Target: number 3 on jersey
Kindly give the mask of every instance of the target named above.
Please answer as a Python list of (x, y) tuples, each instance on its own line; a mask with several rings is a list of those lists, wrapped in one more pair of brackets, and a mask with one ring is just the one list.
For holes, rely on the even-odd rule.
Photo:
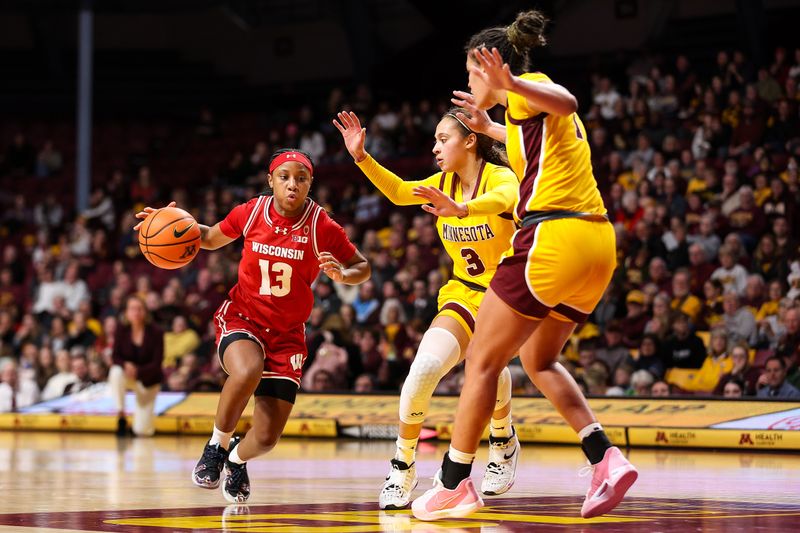
[(472, 276), (478, 276), (484, 273), (486, 269), (478, 254), (473, 248), (461, 248), (461, 254), (467, 264), (466, 272)]
[[(259, 295), (268, 295), (278, 297), (286, 296), (291, 291), (291, 281), (292, 269), (291, 265), (281, 262), (272, 263), (270, 268), (270, 260), (259, 259), (259, 265), (262, 277), (262, 282), (259, 291)], [(272, 283), (270, 273), (275, 273), (275, 284)]]

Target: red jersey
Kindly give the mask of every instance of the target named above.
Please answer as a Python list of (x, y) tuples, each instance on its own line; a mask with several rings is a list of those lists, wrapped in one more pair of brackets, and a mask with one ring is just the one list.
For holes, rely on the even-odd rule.
[(238, 270), (238, 282), (229, 293), (230, 299), (258, 325), (280, 331), (288, 331), (306, 322), (311, 312), (314, 300), (311, 285), (320, 272), (318, 256), (322, 252), (330, 252), (340, 263), (346, 263), (355, 255), (356, 249), (340, 226), (330, 218), (323, 208), (308, 198), (302, 215), (291, 218), (283, 217), (275, 210), (273, 196), (260, 196), (234, 208), (220, 224), (221, 232), (234, 239), (244, 235), (244, 247)]

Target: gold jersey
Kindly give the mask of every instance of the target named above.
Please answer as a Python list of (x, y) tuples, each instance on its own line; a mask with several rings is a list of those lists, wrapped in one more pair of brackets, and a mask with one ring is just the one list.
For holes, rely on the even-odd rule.
[[(515, 216), (521, 220), (528, 212), (541, 211), (565, 210), (604, 215), (606, 211), (592, 171), (590, 151), (585, 128), (576, 112), (566, 116), (553, 116), (532, 107), (525, 97), (512, 92), (507, 92), (508, 104), (506, 112), (507, 139), (506, 146), (510, 163), (520, 182)], [(525, 73), (520, 78), (534, 82), (551, 83), (550, 79), (542, 73)]]
[(441, 241), (454, 264), (454, 277), (486, 288), (494, 275), (501, 256), (508, 248), (515, 229), (512, 212), (518, 186), (517, 178), (509, 168), (488, 163), (482, 164), (472, 200), (465, 198), (458, 175), (450, 172), (442, 172), (418, 181), (404, 181), (378, 164), (373, 158), (369, 157), (357, 164), (367, 176), (389, 200), (398, 205), (414, 205), (426, 202), (412, 194), (413, 189), (418, 186), (429, 186), (438, 188), (457, 202), (466, 202), (469, 214), (463, 218), (449, 217), (438, 217), (436, 224)]

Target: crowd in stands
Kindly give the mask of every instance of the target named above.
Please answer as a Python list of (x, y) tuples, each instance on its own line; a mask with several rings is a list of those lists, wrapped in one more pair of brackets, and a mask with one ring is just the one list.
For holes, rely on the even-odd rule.
[[(236, 205), (264, 189), (266, 159), (276, 147), (295, 146), (310, 152), (318, 164), (312, 197), (331, 212), (372, 263), (373, 279), (356, 288), (334, 284), (322, 275), (314, 287), (315, 305), (306, 329), (309, 351), (302, 388), (309, 391), (399, 391), (422, 334), (436, 313), (436, 297), (451, 268), (439, 242), (433, 218), (418, 208), (391, 208), (352, 164), (329, 120), (341, 109), (355, 109), (369, 129), (367, 151), (408, 180), (436, 173), (430, 153), (433, 131), (447, 104), (445, 87), (441, 101), (375, 102), (367, 85), (348, 94), (337, 87), (319, 107), (306, 106), (250, 129), (204, 108), (197, 123), (166, 136), (156, 129), (133, 149), (123, 146), (103, 160), (123, 163), (99, 168), (88, 210), (73, 214), (70, 202), (39, 184), (67, 179), (75, 147), (55, 145), (45, 134), (30, 142), (24, 129), (11, 135), (0, 160), (0, 182), (33, 182), (32, 195), (1, 192), (0, 323), (0, 412), (85, 390), (105, 381), (113, 361), (114, 340), (127, 296), (137, 294), (145, 303), (150, 320), (164, 329), (163, 390), (217, 391), (225, 378), (216, 356), (212, 316), (235, 281), (239, 250), (235, 244), (213, 253), (201, 253), (191, 265), (178, 271), (161, 271), (145, 262), (138, 250), (133, 213), (144, 205), (161, 206), (173, 199), (206, 225), (219, 221)], [(685, 56), (641, 59), (629, 66), (623, 79), (592, 75), (592, 98), (581, 102), (580, 112), (589, 132), (594, 172), (617, 232), (618, 270), (600, 305), (565, 346), (562, 362), (588, 394), (637, 396), (683, 394), (800, 398), (800, 90), (800, 48), (791, 54), (779, 47), (769, 61), (758, 65), (740, 51), (720, 51), (713, 61), (690, 61)], [(200, 157), (208, 179), (178, 180), (169, 170), (194, 165)], [(512, 365), (515, 394), (535, 394), (535, 388), (517, 364)], [(464, 370), (457, 368), (439, 384), (438, 393), (458, 393)]]

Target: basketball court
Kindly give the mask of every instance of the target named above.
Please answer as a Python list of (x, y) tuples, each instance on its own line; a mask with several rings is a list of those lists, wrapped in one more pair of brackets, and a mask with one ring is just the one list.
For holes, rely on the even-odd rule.
[[(191, 483), (190, 474), (206, 438), (191, 436), (119, 439), (108, 434), (3, 431), (0, 435), (0, 475), (3, 498), (0, 514), (0, 532), (80, 532), (91, 531), (149, 533), (197, 531), (278, 532), (479, 531), (700, 531), (774, 531), (794, 529), (800, 518), (800, 455), (763, 452), (721, 452), (663, 449), (631, 449), (629, 455), (642, 474), (627, 498), (611, 515), (589, 520), (580, 519), (579, 511), (588, 480), (577, 475), (585, 463), (579, 447), (524, 444), (516, 485), (504, 496), (487, 498), (484, 510), (466, 519), (427, 523), (413, 519), (409, 511), (380, 512), (375, 501), (395, 443), (388, 441), (336, 439), (283, 439), (273, 453), (248, 465), (253, 490), (249, 506), (228, 506), (218, 490), (202, 490)], [(446, 448), (446, 442), (422, 443), (418, 457), (420, 483), (415, 495), (426, 490)], [(476, 460), (475, 479), (482, 474), (486, 453), (484, 448)]]

